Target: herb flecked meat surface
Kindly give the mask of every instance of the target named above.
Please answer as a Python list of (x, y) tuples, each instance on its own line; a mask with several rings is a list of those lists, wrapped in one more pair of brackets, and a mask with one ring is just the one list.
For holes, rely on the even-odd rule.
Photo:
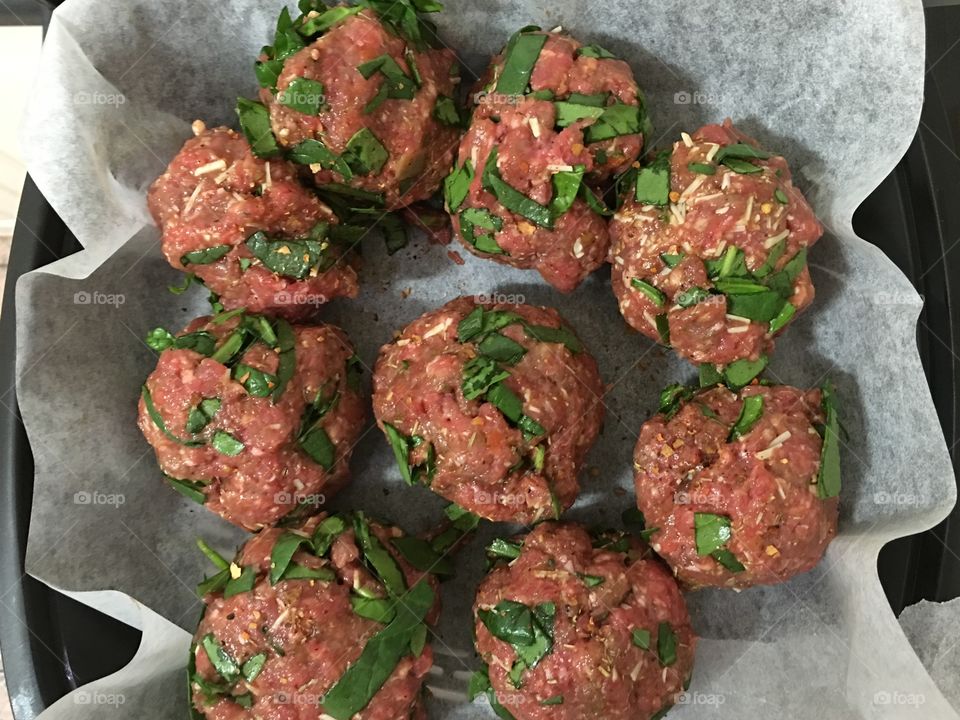
[(555, 310), (516, 304), (480, 304), (464, 296), (414, 321), (391, 343), (382, 348), (374, 372), (373, 402), (375, 417), (391, 443), (407, 483), (423, 485), (469, 511), (487, 519), (530, 523), (558, 515), (575, 501), (579, 488), (577, 475), (602, 425), (604, 388), (594, 359)]
[(158, 328), (148, 338), (148, 345), (161, 352), (157, 366), (144, 385), (139, 404), (139, 427), (156, 452), (159, 465), (175, 488), (236, 525), (252, 530), (271, 525), (292, 513), (314, 511), (347, 483), (349, 457), (367, 415), (359, 389), (358, 369), (352, 347), (344, 332), (330, 325), (302, 326), (233, 311), (212, 318), (196, 318), (178, 337)]
[(348, 515), (318, 516), (293, 529), (270, 528), (250, 539), (231, 563), (207, 550), (222, 571), (203, 583), (205, 611), (195, 635), (188, 672), (194, 716), (211, 720), (347, 720), (356, 716), (369, 720), (424, 720), (423, 681), (433, 662), (426, 623), (435, 623), (439, 612), (437, 584), (433, 576), (415, 569), (398, 549), (398, 543), (411, 540), (398, 529), (369, 520), (358, 512)]
[(661, 412), (643, 425), (634, 453), (635, 483), (638, 506), (643, 515), (651, 546), (673, 569), (679, 580), (689, 587), (718, 586), (740, 588), (760, 584), (775, 584), (815, 567), (837, 533), (839, 476), (839, 423), (831, 389), (804, 391), (785, 386), (751, 385), (736, 393), (720, 385), (697, 391), (674, 385), (663, 392)]
[(661, 152), (651, 164), (632, 173), (624, 201), (610, 224), (612, 283), (624, 320), (642, 333), (669, 346), (692, 362), (725, 366), (741, 360), (758, 361), (773, 349), (773, 337), (814, 300), (814, 290), (807, 267), (807, 251), (824, 232), (808, 202), (793, 184), (785, 158), (760, 149), (756, 142), (738, 131), (728, 120), (722, 125), (708, 125), (674, 143), (672, 150)]
[(549, 284), (568, 293), (608, 259), (609, 237), (603, 204), (593, 191), (602, 181), (634, 164), (650, 131), (643, 98), (629, 65), (598, 46), (585, 46), (566, 34), (524, 30), (515, 35), (501, 55), (497, 56), (474, 91), (472, 117), (468, 131), (461, 141), (455, 170), (445, 183), (446, 204), (459, 239), (471, 253), (519, 268), (536, 269)]
[(335, 242), (336, 215), (298, 180), (296, 166), (280, 158), (265, 159), (254, 156), (246, 138), (225, 127), (207, 131), (199, 121), (195, 125), (196, 137), (188, 140), (161, 177), (154, 182), (148, 194), (148, 205), (162, 234), (161, 248), (171, 266), (193, 273), (218, 295), (224, 307), (279, 314), (293, 320), (309, 318), (321, 304), (338, 297), (355, 297), (359, 290), (354, 258), (344, 243)]
[(415, 13), (415, 8), (440, 9), (435, 3), (371, 2), (366, 6), (343, 6), (307, 12), (295, 21), (282, 15), (274, 45), (265, 49), (258, 65), (262, 103), (269, 109), (269, 121), (278, 145), (311, 170), (319, 187), (337, 184), (379, 196), (387, 209), (398, 209), (432, 196), (449, 170), (459, 135), (460, 115), (454, 100), (460, 80), (455, 53), (439, 44), (434, 29)]
[(496, 709), (504, 709), (518, 720), (580, 720), (593, 717), (608, 720), (650, 720), (674, 704), (690, 680), (696, 642), (685, 603), (673, 576), (641, 541), (621, 533), (592, 536), (578, 524), (544, 522), (527, 535), (511, 540), (497, 540), (487, 551), (497, 564), (479, 587), (474, 605), (476, 648), (488, 668), (476, 674), (471, 684), (471, 695), (485, 694)]

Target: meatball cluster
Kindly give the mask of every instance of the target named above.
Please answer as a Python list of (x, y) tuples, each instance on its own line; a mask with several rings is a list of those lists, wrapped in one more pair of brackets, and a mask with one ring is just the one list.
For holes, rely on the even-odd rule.
[(650, 720), (675, 703), (691, 677), (696, 641), (685, 604), (674, 578), (640, 541), (629, 536), (593, 537), (577, 524), (546, 522), (522, 538), (496, 541), (489, 549), (497, 564), (479, 586), (474, 606), (476, 649), (489, 668), (474, 677), (473, 693), (487, 692), (492, 705), (503, 707), (518, 720), (579, 720), (590, 717), (618, 720)]
[(414, 568), (403, 552), (410, 540), (399, 529), (371, 521), (360, 513), (345, 515), (317, 516), (292, 529), (271, 528), (251, 538), (231, 562), (206, 549), (221, 571), (202, 583), (205, 611), (195, 635), (188, 672), (192, 708), (199, 716), (213, 720), (239, 720), (243, 718), (296, 718), (300, 720), (346, 720), (359, 716), (373, 720), (424, 719), (422, 687), (433, 662), (426, 624), (435, 622), (439, 610), (437, 586), (433, 576)]
[(171, 266), (194, 274), (219, 297), (224, 307), (276, 314), (295, 320), (310, 317), (321, 304), (338, 297), (355, 297), (359, 292), (354, 256), (347, 244), (337, 239), (337, 216), (312, 192), (298, 182), (296, 166), (282, 159), (261, 159), (254, 154), (245, 138), (225, 127), (208, 130), (198, 121), (194, 125), (197, 135), (188, 141), (148, 192), (148, 205), (162, 234), (161, 249)]
[(403, 476), (409, 483), (419, 483), (483, 518), (528, 523), (558, 515), (575, 501), (579, 488), (577, 476), (586, 454), (599, 433), (603, 415), (601, 399), (604, 389), (595, 361), (555, 310), (524, 305), (479, 303), (464, 296), (414, 321), (391, 343), (382, 348), (374, 372), (373, 406), (377, 421), (392, 444)]
[(174, 487), (236, 525), (255, 531), (294, 513), (314, 511), (347, 483), (349, 458), (366, 418), (353, 348), (343, 331), (332, 326), (298, 326), (261, 316), (232, 311), (210, 318), (197, 318), (177, 337), (161, 329), (151, 332), (147, 343), (161, 352), (156, 368), (144, 384), (139, 404), (139, 427), (156, 452), (159, 465)]
[(474, 92), (474, 107), (469, 129), (461, 141), (455, 170), (445, 183), (446, 204), (459, 239), (474, 254), (519, 268), (535, 269), (554, 287), (567, 293), (606, 261), (609, 243), (605, 209), (593, 190), (600, 182), (630, 166), (639, 155), (649, 127), (643, 99), (629, 65), (598, 46), (585, 46), (565, 33), (524, 30), (516, 34), (492, 64)]
[(813, 301), (814, 290), (807, 267), (807, 250), (822, 236), (822, 227), (801, 193), (792, 183), (789, 169), (783, 157), (762, 150), (755, 142), (735, 129), (729, 120), (722, 125), (708, 125), (674, 143), (672, 150), (661, 153), (651, 164), (637, 171), (622, 205), (611, 222), (612, 285), (624, 318), (634, 328), (670, 347), (692, 362), (724, 366), (740, 361), (757, 361), (773, 349), (773, 338)]
[(634, 452), (636, 499), (645, 521), (652, 548), (672, 567), (677, 577), (689, 587), (720, 586), (739, 588), (782, 582), (817, 565), (837, 531), (839, 481), (838, 422), (831, 389), (804, 391), (785, 386), (753, 385), (736, 392), (720, 385), (696, 391), (679, 385), (665, 390), (660, 413), (644, 423)]

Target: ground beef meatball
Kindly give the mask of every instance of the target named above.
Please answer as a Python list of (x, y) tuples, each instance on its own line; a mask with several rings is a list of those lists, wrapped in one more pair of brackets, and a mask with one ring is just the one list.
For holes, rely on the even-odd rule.
[(415, 570), (399, 550), (417, 539), (405, 537), (400, 530), (368, 520), (360, 512), (349, 515), (317, 516), (296, 529), (268, 529), (249, 540), (231, 564), (206, 547), (207, 553), (223, 570), (201, 584), (205, 609), (191, 651), (189, 679), (193, 709), (209, 720), (349, 720), (352, 716), (372, 720), (424, 720), (423, 681), (432, 664), (432, 652), (427, 640), (427, 623), (435, 623), (439, 609), (434, 577)]
[(643, 425), (634, 454), (637, 502), (647, 527), (653, 549), (671, 566), (679, 579), (690, 587), (721, 586), (738, 588), (782, 582), (817, 565), (837, 530), (839, 480), (838, 423), (830, 389), (805, 391), (785, 386), (752, 385), (737, 393), (719, 385), (698, 391), (674, 385), (663, 392), (661, 412)]
[(773, 348), (773, 337), (814, 300), (814, 291), (806, 264), (806, 251), (821, 237), (822, 227), (800, 191), (793, 184), (785, 159), (761, 150), (755, 141), (742, 134), (728, 120), (722, 125), (708, 125), (678, 142), (637, 173), (636, 185), (629, 183), (625, 201), (611, 223), (612, 284), (625, 320), (635, 329), (670, 346), (689, 361), (724, 366), (739, 360), (756, 361)]
[(537, 526), (529, 535), (511, 541), (497, 540), (487, 551), (499, 562), (480, 585), (474, 606), (476, 649), (489, 668), (474, 677), (473, 693), (486, 690), (489, 700), (506, 708), (518, 720), (580, 720), (593, 717), (608, 720), (648, 720), (675, 703), (691, 677), (696, 641), (683, 598), (672, 575), (639, 540), (624, 535), (593, 537), (578, 524), (546, 522)]
[(597, 46), (585, 46), (565, 34), (523, 31), (514, 36), (501, 55), (497, 56), (472, 97), (475, 105), (469, 130), (461, 141), (456, 168), (445, 184), (446, 200), (459, 240), (474, 254), (519, 268), (536, 269), (549, 284), (567, 293), (606, 260), (609, 244), (607, 225), (592, 188), (612, 174), (630, 166), (637, 159), (649, 128), (642, 97), (629, 65)]
[(264, 160), (255, 156), (244, 138), (226, 127), (207, 131), (199, 120), (193, 125), (197, 136), (187, 141), (162, 176), (153, 183), (148, 195), (148, 206), (162, 233), (162, 252), (173, 267), (194, 273), (216, 294), (227, 309), (239, 308), (281, 315), (293, 320), (310, 317), (321, 304), (338, 297), (356, 297), (359, 289), (352, 257), (344, 244), (331, 241), (328, 233), (337, 220), (328, 207), (298, 182), (296, 167), (281, 159)]
[(461, 297), (409, 324), (395, 341), (382, 348), (374, 373), (373, 405), (376, 418), (394, 448), (403, 477), (410, 483), (420, 483), (477, 515), (491, 520), (530, 523), (548, 517), (556, 517), (575, 501), (579, 488), (577, 476), (585, 455), (599, 433), (603, 415), (601, 399), (604, 390), (595, 361), (555, 310), (515, 304), (478, 304), (473, 298)]
[(262, 102), (266, 105), (276, 142), (296, 161), (310, 166), (319, 185), (342, 184), (363, 192), (381, 195), (387, 209), (395, 209), (432, 196), (450, 167), (459, 135), (460, 116), (454, 99), (460, 79), (455, 53), (444, 47), (430, 47), (437, 40), (434, 31), (418, 18), (409, 0), (350, 7), (338, 6), (320, 13), (313, 9), (292, 22), (284, 10), (274, 46), (265, 49), (258, 65)]
[(293, 512), (309, 513), (335, 494), (347, 482), (349, 457), (366, 418), (360, 393), (357, 363), (352, 346), (343, 331), (332, 326), (293, 326), (285, 321), (233, 312), (195, 320), (177, 337), (160, 328), (149, 335), (148, 344), (161, 352), (157, 366), (143, 387), (139, 407), (139, 427), (156, 452), (159, 464), (175, 488), (237, 525), (252, 530), (271, 525)]

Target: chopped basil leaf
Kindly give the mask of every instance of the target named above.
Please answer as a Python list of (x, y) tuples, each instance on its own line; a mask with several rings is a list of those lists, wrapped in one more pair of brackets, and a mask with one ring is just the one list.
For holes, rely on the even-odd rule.
[(366, 562), (383, 584), (389, 594), (395, 597), (399, 597), (408, 590), (403, 572), (395, 559), (372, 531), (366, 519), (361, 512), (354, 515), (354, 532), (359, 546)]
[(534, 325), (523, 323), (524, 332), (530, 337), (540, 342), (562, 344), (573, 354), (581, 352), (584, 348), (582, 343), (571, 330), (563, 326), (556, 328), (540, 325)]
[(595, 123), (586, 128), (584, 135), (586, 143), (592, 143), (612, 139), (619, 136), (637, 134), (643, 132), (644, 122), (644, 113), (641, 107), (621, 103), (617, 103), (605, 108), (603, 113)]
[(565, 213), (571, 208), (579, 193), (585, 170), (585, 165), (576, 165), (572, 171), (559, 171), (552, 176), (553, 196), (550, 205), (550, 210), (556, 218)]
[(361, 128), (348, 142), (342, 157), (352, 171), (360, 175), (368, 175), (380, 172), (389, 158), (389, 153), (378, 138), (367, 128)]
[(647, 282), (637, 278), (631, 278), (631, 286), (642, 293), (652, 302), (659, 307), (664, 307), (667, 299), (665, 294), (657, 288)]
[(255, 232), (246, 241), (246, 246), (255, 257), (268, 269), (281, 276), (301, 280), (325, 270), (335, 262), (335, 258), (327, 254), (330, 244), (326, 237), (329, 227), (326, 223), (317, 223), (309, 238), (298, 240), (272, 239), (262, 231)]
[(748, 275), (745, 262), (745, 256), (742, 250), (734, 246), (729, 246), (721, 258), (704, 261), (704, 264), (710, 278), (713, 280), (721, 279), (727, 277), (744, 277)]
[(427, 626), (422, 624), (412, 632), (410, 643), (410, 652), (416, 657), (420, 657), (425, 647), (427, 639)]
[(840, 443), (839, 431), (840, 427), (837, 405), (833, 386), (828, 382), (822, 387), (822, 407), (825, 417), (825, 422), (822, 433), (823, 438), (817, 484), (818, 496), (823, 499), (839, 496), (841, 488)]
[(505, 95), (521, 95), (525, 93), (530, 81), (531, 75), (547, 39), (547, 34), (526, 34), (522, 32), (512, 38), (505, 52), (505, 60), (496, 87), (496, 92)]
[(307, 139), (292, 148), (288, 155), (289, 159), (298, 164), (307, 165), (319, 164), (324, 169), (333, 170), (339, 173), (347, 181), (353, 178), (353, 173), (348, 164), (339, 156), (324, 145), (321, 141), (314, 139)]
[(165, 475), (165, 478), (172, 487), (187, 498), (199, 504), (204, 504), (207, 499), (203, 491), (206, 486), (202, 481), (192, 481), (173, 478)]
[(771, 248), (765, 261), (759, 268), (752, 273), (756, 278), (763, 278), (770, 274), (775, 269), (778, 262), (787, 248), (787, 239), (784, 238)]
[(699, 287), (693, 287), (679, 293), (675, 298), (675, 302), (682, 308), (687, 308), (695, 305), (708, 299), (712, 295), (706, 290)]
[(788, 197), (781, 188), (776, 188), (774, 195), (775, 199), (782, 204), (787, 204), (789, 201)]
[(617, 59), (616, 55), (596, 44), (592, 44), (579, 48), (576, 55), (580, 56), (601, 59)]
[(209, 578), (207, 578), (198, 584), (196, 591), (201, 598), (205, 595), (218, 592), (222, 590), (230, 580), (230, 572), (228, 568), (220, 571)]
[(528, 94), (527, 97), (537, 100), (543, 101), (554, 100), (555, 94), (552, 90), (546, 89), (542, 89)]
[(280, 75), (283, 69), (284, 63), (283, 59), (270, 59), (265, 61), (256, 61), (254, 67), (255, 75), (260, 86), (269, 89), (276, 94), (276, 86)]
[(743, 572), (746, 568), (735, 556), (729, 549), (721, 548), (712, 552), (711, 555), (716, 561), (732, 572)]
[(495, 146), (488, 156), (482, 176), (484, 188), (492, 192), (500, 203), (510, 211), (522, 216), (542, 227), (553, 229), (554, 217), (549, 208), (526, 196), (508, 184), (500, 177), (497, 165), (498, 150)]
[(509, 377), (509, 373), (499, 368), (492, 359), (482, 356), (478, 356), (465, 364), (463, 370), (462, 390), (465, 399), (472, 400), (480, 397), (485, 394), (494, 386), (501, 381)]
[(579, 195), (593, 212), (603, 217), (612, 217), (613, 211), (607, 207), (603, 200), (595, 194), (593, 190), (585, 184), (581, 184), (579, 191)]
[[(495, 254), (500, 254), (504, 252), (488, 233), (498, 232), (502, 229), (503, 223), (502, 219), (483, 208), (467, 208), (460, 215), (460, 225), (461, 233), (468, 242), (480, 251)], [(477, 233), (477, 227), (486, 232)]]
[(226, 244), (218, 245), (189, 252), (183, 255), (180, 260), (181, 264), (185, 266), (189, 264), (198, 265), (204, 265), (211, 264), (221, 259), (230, 252), (233, 246)]
[(284, 60), (305, 47), (304, 39), (296, 32), (293, 21), (287, 8), (283, 8), (278, 19), (273, 47), (265, 50), (269, 50), (268, 55), (272, 55), (275, 59)]
[(454, 574), (454, 567), (451, 559), (441, 554), (428, 542), (420, 538), (406, 536), (392, 539), (391, 542), (409, 564), (418, 570), (431, 573), (435, 575), (450, 576)]
[(325, 105), (325, 90), (322, 83), (308, 78), (296, 77), (291, 80), (288, 86), (277, 94), (278, 103), (305, 115), (316, 116)]
[(670, 174), (671, 170), (670, 163), (671, 155), (670, 151), (662, 151), (651, 164), (643, 168), (637, 173), (635, 187), (635, 198), (637, 202), (647, 205), (666, 206), (669, 202), (670, 184)]
[(184, 293), (197, 279), (196, 275), (193, 273), (187, 273), (184, 277), (182, 284), (178, 286), (168, 286), (168, 290), (171, 294), (180, 295)]
[(522, 400), (514, 392), (501, 382), (498, 382), (488, 389), (485, 399), (500, 410), (506, 418), (514, 423), (518, 423), (523, 415), (522, 410)]
[(417, 82), (411, 77), (406, 74), (394, 58), (386, 53), (357, 67), (357, 71), (366, 79), (370, 79), (377, 71), (385, 77), (380, 89), (379, 102), (372, 102), (364, 109), (369, 112), (381, 103), (383, 99), (405, 99), (409, 100), (414, 98), (417, 90)]
[(420, 581), (397, 604), (397, 615), (388, 625), (368, 640), (362, 652), (321, 700), (324, 712), (337, 720), (347, 720), (363, 709), (391, 675), (398, 662), (409, 652), (411, 640), (434, 604), (434, 592), (426, 582)]
[(246, 681), (251, 683), (254, 682), (261, 672), (267, 660), (267, 654), (262, 652), (251, 657), (242, 665), (241, 674)]
[(381, 598), (373, 598), (359, 597), (355, 596), (350, 599), (351, 606), (354, 612), (361, 617), (372, 620), (379, 623), (386, 624), (392, 621), (396, 615), (396, 602)]
[(769, 333), (773, 335), (782, 330), (793, 318), (796, 313), (796, 308), (791, 302), (786, 302), (776, 317), (770, 321)]
[(295, 332), (289, 322), (281, 318), (277, 320), (277, 350), (279, 354), (279, 358), (276, 381), (272, 396), (273, 402), (277, 402), (284, 392), (296, 369), (296, 337)]
[(236, 456), (242, 452), (245, 446), (242, 442), (228, 432), (219, 429), (213, 436), (210, 443), (213, 448), (219, 453), (231, 457)]
[(196, 407), (191, 409), (189, 413), (185, 428), (189, 433), (194, 434), (198, 433), (207, 426), (221, 406), (221, 402), (219, 398), (208, 398), (202, 400)]
[(301, 546), (310, 544), (310, 538), (286, 530), (276, 541), (271, 552), (271, 562), (269, 576), (270, 585), (275, 585), (283, 579), (291, 564), (293, 556)]
[(513, 365), (520, 361), (527, 351), (523, 346), (498, 332), (488, 334), (478, 345), (477, 348), (479, 353), (496, 361), (509, 365)]
[(714, 365), (708, 364), (701, 364), (698, 369), (699, 373), (699, 383), (701, 388), (717, 385), (723, 381), (723, 376)]
[(150, 348), (159, 352), (168, 349), (185, 349), (192, 350), (208, 357), (214, 353), (216, 345), (216, 339), (209, 331), (199, 331), (178, 336), (174, 336), (163, 328), (156, 328), (147, 335), (145, 341)]
[(229, 682), (236, 680), (239, 676), (241, 671), (237, 663), (225, 649), (220, 644), (213, 633), (209, 633), (201, 639), (201, 644), (206, 654), (218, 675)]
[(649, 650), (650, 646), (651, 634), (649, 630), (638, 628), (632, 629), (631, 637), (633, 644), (638, 647), (645, 650)]
[[(378, 15), (380, 20), (395, 34), (405, 40), (418, 50), (425, 50), (429, 43), (437, 46), (435, 26), (427, 20), (417, 14), (439, 12), (444, 7), (440, 3), (430, 0), (363, 0), (362, 5), (370, 8)], [(424, 32), (429, 33), (428, 37), (424, 39)]]
[(664, 667), (673, 665), (676, 661), (676, 636), (672, 628), (668, 622), (660, 622), (658, 628), (658, 634), (657, 651), (660, 664)]
[(487, 547), (486, 552), (489, 557), (496, 558), (515, 559), (519, 557), (522, 549), (522, 542), (513, 541), (497, 538), (492, 541)]
[(257, 156), (263, 158), (275, 157), (281, 153), (273, 133), (267, 108), (261, 103), (242, 98), (238, 98), (236, 110), (240, 126), (250, 145), (253, 153)]
[(694, 517), (695, 538), (697, 554), (702, 556), (711, 554), (715, 550), (726, 546), (732, 536), (731, 523), (729, 518), (725, 516), (702, 512), (695, 512)]
[(569, 101), (559, 101), (554, 103), (556, 111), (556, 118), (555, 123), (557, 127), (565, 128), (579, 121), (586, 119), (597, 120), (604, 114), (605, 108), (584, 104), (576, 104)]
[(485, 334), (499, 330), (511, 324), (522, 322), (522, 318), (515, 313), (497, 310), (487, 310), (481, 305), (476, 305), (473, 310), (458, 323), (458, 339), (460, 343), (473, 342), (479, 342)]
[(656, 316), (655, 319), (656, 328), (660, 339), (660, 343), (666, 347), (670, 347), (670, 333), (668, 316), (664, 313)]
[(736, 391), (749, 384), (765, 369), (768, 363), (768, 356), (761, 356), (757, 361), (744, 360), (739, 360), (727, 366), (723, 374), (723, 381), (730, 389)]
[(759, 166), (747, 161), (732, 157), (727, 157), (720, 161), (720, 162), (735, 172), (741, 174), (752, 174), (761, 173), (763, 169)]
[(323, 427), (315, 426), (298, 439), (299, 446), (312, 460), (320, 465), (328, 472), (333, 469), (336, 458), (336, 447)]
[(462, 166), (456, 169), (444, 180), (444, 195), (447, 207), (450, 212), (456, 212), (463, 203), (469, 191), (470, 185), (474, 177), (473, 165), (469, 159)]
[(762, 395), (751, 395), (743, 399), (740, 415), (730, 431), (729, 440), (733, 441), (738, 439), (749, 433), (762, 416), (764, 407), (764, 399)]
[(682, 254), (668, 254), (664, 253), (659, 256), (666, 266), (672, 269), (677, 267), (686, 256)]
[(276, 385), (276, 376), (265, 372), (242, 363), (238, 363), (232, 370), (232, 378), (243, 385), (249, 395), (255, 397), (268, 397)]
[(688, 169), (692, 172), (704, 175), (714, 175), (717, 169), (715, 165), (702, 163), (692, 162), (688, 164)]
[(660, 394), (659, 402), (658, 413), (664, 415), (666, 420), (670, 420), (679, 410), (681, 406), (694, 396), (694, 389), (682, 384), (672, 384), (663, 389)]
[(468, 692), (468, 698), (472, 703), (479, 695), (484, 695), (496, 715), (503, 720), (517, 720), (507, 709), (501, 705), (497, 696), (490, 683), (486, 666), (483, 670), (477, 671), (471, 676)]
[(585, 105), (595, 107), (605, 107), (610, 96), (610, 93), (599, 93), (590, 95), (578, 93), (572, 93), (567, 97), (567, 102), (579, 105)]
[(336, 579), (335, 573), (329, 568), (311, 568), (294, 563), (289, 565), (283, 576), (282, 580), (313, 580), (332, 581)]
[(224, 598), (229, 598), (252, 590), (255, 584), (257, 574), (255, 568), (251, 566), (247, 566), (242, 568), (239, 576), (235, 578), (231, 575), (231, 577), (224, 588), (223, 595)]
[(195, 447), (203, 445), (202, 441), (184, 439), (177, 436), (169, 431), (162, 416), (154, 404), (152, 398), (151, 394), (146, 384), (142, 385), (141, 397), (149, 416), (153, 422), (157, 427), (167, 438), (187, 447)]
[(543, 700), (540, 703), (541, 705), (546, 706), (560, 705), (564, 703), (564, 699), (562, 695), (556, 695)]
[(336, 538), (347, 529), (347, 523), (340, 515), (332, 515), (321, 521), (315, 528), (311, 541), (313, 546), (314, 554), (318, 557), (324, 556), (329, 550)]
[(716, 154), (715, 159), (719, 162), (728, 158), (745, 159), (769, 159), (772, 155), (752, 145), (744, 143), (737, 143), (722, 147)]
[(323, 32), (346, 19), (346, 18), (358, 13), (364, 9), (363, 4), (351, 7), (341, 6), (331, 8), (308, 20), (298, 29), (299, 33), (308, 38)]
[(578, 576), (583, 582), (587, 588), (593, 588), (602, 585), (605, 581), (605, 577), (578, 573)]
[(727, 313), (736, 316), (759, 322), (770, 322), (779, 315), (786, 301), (780, 293), (765, 286), (737, 279), (719, 280), (715, 283), (715, 288), (727, 296)]
[(442, 124), (453, 127), (459, 127), (462, 123), (459, 111), (455, 102), (452, 98), (440, 95), (437, 99), (433, 112), (433, 117)]

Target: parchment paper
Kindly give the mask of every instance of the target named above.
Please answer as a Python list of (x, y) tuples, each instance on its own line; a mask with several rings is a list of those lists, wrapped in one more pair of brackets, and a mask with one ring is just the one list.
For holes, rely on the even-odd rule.
[[(920, 117), (923, 67), (923, 20), (920, 2), (726, 0), (713, 2), (448, 0), (440, 31), (474, 73), (520, 25), (562, 26), (629, 59), (647, 93), (658, 134), (670, 140), (682, 130), (731, 116), (766, 145), (783, 151), (830, 232), (810, 255), (818, 301), (779, 341), (769, 376), (805, 388), (831, 377), (838, 386), (847, 431), (840, 534), (817, 570), (778, 587), (688, 596), (700, 643), (692, 690), (669, 717), (810, 718), (957, 718), (910, 648), (885, 599), (876, 575), (876, 553), (890, 539), (930, 527), (947, 514), (956, 499), (951, 466), (915, 348), (915, 328), (922, 301), (887, 257), (852, 234), (851, 213), (903, 154)], [(146, 227), (144, 191), (189, 134), (189, 121), (231, 122), (235, 97), (255, 93), (250, 62), (271, 31), (279, 5), (254, 0), (70, 0), (54, 14), (23, 136), (30, 172), (87, 251), (23, 278), (18, 285), (18, 387), (20, 404), (36, 457), (36, 484), (27, 567), (32, 574), (144, 629), (142, 656), (158, 658), (149, 677), (139, 665), (104, 681), (129, 701), (84, 709), (74, 701), (49, 710), (45, 718), (183, 718), (185, 693), (148, 693), (167, 687), (200, 608), (192, 588), (208, 569), (192, 543), (199, 534), (225, 552), (243, 540), (241, 533), (163, 486), (151, 452), (135, 426), (137, 391), (156, 360), (140, 339), (155, 325), (176, 329), (206, 309), (200, 290), (176, 298), (164, 289), (181, 277), (160, 258), (156, 229)], [(327, 307), (323, 317), (346, 328), (368, 367), (396, 328), (459, 294), (505, 294), (559, 307), (596, 355), (609, 390), (605, 430), (590, 457), (582, 495), (568, 518), (613, 525), (632, 502), (631, 450), (665, 383), (694, 378), (692, 368), (625, 328), (602, 270), (571, 296), (561, 296), (530, 274), (465, 256), (462, 268), (448, 258), (447, 249), (418, 241), (391, 259), (375, 237), (365, 243), (361, 298)], [(467, 677), (478, 664), (471, 646), (469, 605), (483, 570), (483, 545), (512, 528), (487, 524), (458, 560), (458, 578), (443, 587), (444, 614), (437, 633), (431, 717), (490, 718), (489, 709), (462, 701)], [(363, 508), (421, 532), (437, 524), (443, 503), (426, 490), (403, 487), (386, 442), (375, 429), (364, 436), (353, 457), (354, 482), (332, 506)], [(165, 630), (139, 603), (169, 621)]]

